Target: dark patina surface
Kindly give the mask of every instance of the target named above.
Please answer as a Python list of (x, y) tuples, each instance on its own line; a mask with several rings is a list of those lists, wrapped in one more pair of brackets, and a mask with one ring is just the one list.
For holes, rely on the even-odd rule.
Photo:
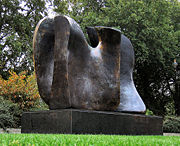
[[(135, 87), (133, 79), (133, 70), (135, 59), (134, 54), (134, 50), (132, 45), (130, 41), (127, 37), (122, 34), (121, 35), (120, 54), (120, 96), (120, 103), (117, 109), (117, 111), (132, 112), (139, 112), (143, 113), (146, 109), (146, 108), (142, 100)], [(98, 35), (96, 29), (93, 27), (86, 27), (87, 31), (91, 45), (92, 46), (97, 46), (99, 42)]]
[(35, 112), (27, 112), (22, 115), (22, 126), (21, 133), (54, 133), (77, 134), (110, 134), (133, 135), (162, 135), (163, 131), (162, 127), (163, 119), (162, 117), (152, 116), (148, 116), (140, 114), (133, 114), (117, 112), (94, 111), (90, 110), (67, 109), (60, 110), (39, 111)]
[(134, 85), (132, 75), (134, 63), (134, 52), (131, 43), (119, 30), (107, 27), (103, 27), (87, 28), (90, 41), (92, 45), (88, 45), (83, 33), (78, 24), (71, 18), (64, 16), (57, 16), (53, 19), (47, 18), (42, 19), (37, 26), (34, 35), (33, 46), (34, 44), (34, 52), (35, 68), (39, 92), (43, 100), (48, 104), (50, 109), (56, 109), (73, 108), (82, 109), (115, 111), (134, 112), (145, 112), (146, 108)]

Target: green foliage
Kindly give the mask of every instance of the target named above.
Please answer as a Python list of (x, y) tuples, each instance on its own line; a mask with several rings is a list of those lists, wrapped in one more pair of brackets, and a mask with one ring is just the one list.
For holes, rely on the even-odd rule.
[(172, 145), (179, 145), (180, 141), (179, 136), (130, 136), (110, 135), (62, 135), (64, 134), (59, 135), (51, 134), (1, 134), (0, 137), (0, 143), (3, 145), (41, 145), (39, 146), (48, 145), (70, 145), (74, 146), (78, 145), (121, 145), (125, 146), (134, 145), (138, 146), (147, 145), (167, 145), (165, 146)]
[(7, 100), (1, 96), (0, 97), (0, 128), (4, 128), (2, 129), (6, 130), (6, 128), (13, 127), (18, 127), (20, 122), (20, 117), (22, 112), (19, 108), (17, 104), (14, 103), (9, 100)]
[(153, 112), (148, 109), (147, 108), (145, 115), (149, 115), (153, 116), (154, 115)]
[(18, 73), (24, 70), (28, 70), (30, 72), (34, 71), (32, 66), (33, 64), (32, 57), (32, 41), (33, 31), (35, 27), (38, 22), (46, 13), (45, 3), (47, 0), (46, 1), (42, 0), (9, 0), (1, 0), (0, 3), (0, 29), (1, 33), (0, 40), (0, 74), (2, 77), (7, 79), (8, 75), (8, 70), (11, 69)]
[(35, 100), (37, 101), (35, 102), (33, 107), (27, 110), (32, 111), (36, 111), (49, 110), (49, 108), (47, 104), (41, 99), (37, 99), (39, 100)]
[(175, 110), (175, 108), (174, 101), (167, 103), (165, 107), (166, 111), (165, 115), (167, 116), (176, 115)]
[[(64, 1), (62, 4), (62, 0), (61, 1), (57, 0), (54, 0), (54, 4), (53, 2), (54, 7), (54, 11), (58, 13), (64, 14), (69, 16), (75, 20), (76, 20), (76, 22), (80, 24), (82, 29), (85, 31), (85, 27), (87, 26), (91, 26), (100, 25), (102, 24), (102, 20), (99, 19), (99, 13), (101, 13), (101, 8), (105, 5), (104, 0), (74, 0)], [(61, 9), (57, 8), (61, 5), (67, 5)]]
[(163, 127), (163, 131), (169, 133), (180, 133), (180, 117), (171, 116), (167, 116), (164, 118)]

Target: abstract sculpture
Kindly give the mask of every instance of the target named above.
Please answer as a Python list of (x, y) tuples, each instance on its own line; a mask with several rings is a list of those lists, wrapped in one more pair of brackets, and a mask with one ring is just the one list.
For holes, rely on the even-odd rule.
[(95, 110), (110, 111), (137, 112), (145, 113), (146, 108), (134, 85), (132, 74), (134, 63), (134, 52), (131, 43), (119, 30), (107, 27), (97, 27), (93, 28), (91, 27), (87, 28), (89, 38), (93, 48), (87, 42), (82, 31), (77, 23), (72, 19), (66, 16), (57, 16), (52, 19), (48, 18), (45, 18), (40, 21), (36, 27), (33, 40), (35, 68), (40, 96), (48, 104), (50, 109), (58, 109), (71, 108)]

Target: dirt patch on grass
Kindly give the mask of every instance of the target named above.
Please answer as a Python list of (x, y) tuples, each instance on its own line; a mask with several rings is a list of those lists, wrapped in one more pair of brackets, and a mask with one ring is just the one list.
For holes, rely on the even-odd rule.
[(180, 136), (180, 133), (163, 133), (164, 136)]
[(21, 133), (21, 129), (9, 128), (8, 127), (6, 131), (5, 131), (2, 129), (0, 129), (0, 133)]
[[(5, 131), (2, 129), (0, 129), (0, 133), (15, 133), (13, 134), (18, 133), (16, 134), (20, 133), (21, 133), (21, 129), (9, 128), (8, 127), (7, 131)], [(163, 136), (180, 136), (180, 133), (163, 133)]]

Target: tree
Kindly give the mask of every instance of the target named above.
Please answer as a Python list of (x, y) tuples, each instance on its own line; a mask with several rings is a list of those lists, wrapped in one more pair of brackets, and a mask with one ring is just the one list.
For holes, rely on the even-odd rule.
[(69, 1), (66, 3), (67, 7), (73, 5), (72, 9), (66, 10), (67, 11), (60, 10), (56, 7), (56, 12), (64, 12), (76, 20), (81, 26), (84, 30), (85, 26), (92, 26), (101, 25), (119, 28), (131, 41), (134, 47), (135, 51), (135, 56), (136, 60), (135, 64), (134, 77), (137, 88), (147, 107), (155, 113), (161, 115), (165, 114), (167, 105), (173, 102), (173, 97), (172, 99), (173, 92), (171, 89), (171, 83), (174, 72), (172, 66), (172, 60), (176, 55), (180, 54), (179, 45), (179, 11), (180, 8), (178, 0), (171, 1), (165, 0), (154, 0), (150, 1), (144, 0), (136, 0), (138, 1), (130, 0), (112, 0), (96, 1), (75, 0), (73, 1)]
[(36, 25), (41, 18), (47, 14), (46, 12), (45, 1), (41, 0), (8, 0), (1, 0), (0, 3), (0, 29), (1, 33), (0, 40), (0, 57), (1, 55), (0, 64), (0, 74), (2, 77), (7, 79), (8, 75), (8, 70), (12, 69), (16, 72), (18, 73), (24, 70), (31, 72), (33, 71), (32, 50), (32, 43), (33, 31)]

